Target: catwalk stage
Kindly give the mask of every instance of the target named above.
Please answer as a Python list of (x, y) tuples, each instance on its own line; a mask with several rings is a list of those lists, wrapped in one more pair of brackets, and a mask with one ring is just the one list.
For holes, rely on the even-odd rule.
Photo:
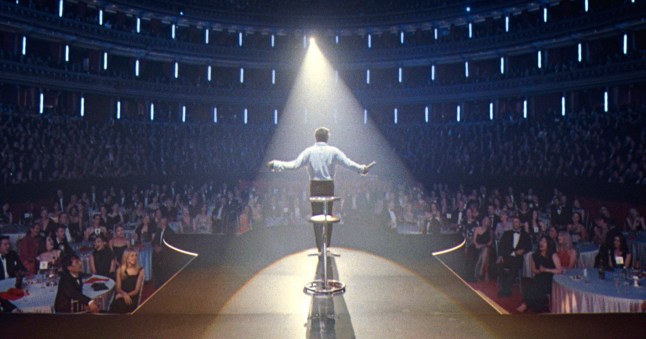
[(582, 316), (528, 315), (517, 316), (503, 315), (460, 280), (449, 267), (459, 265), (459, 256), (454, 252), (435, 257), (431, 253), (461, 243), (459, 236), (400, 235), (367, 225), (337, 225), (334, 230), (332, 250), (342, 256), (330, 260), (328, 273), (348, 286), (346, 293), (330, 297), (314, 297), (303, 293), (303, 285), (322, 273), (317, 256), (310, 256), (314, 242), (311, 226), (291, 226), (259, 229), (237, 236), (181, 235), (173, 243), (179, 248), (198, 253), (197, 257), (179, 254), (181, 270), (132, 315), (45, 315), (13, 314), (0, 316), (0, 338), (104, 337), (109, 338), (421, 338), (463, 338), (606, 337), (624, 333), (621, 337), (637, 336), (643, 322), (643, 315), (586, 315)]

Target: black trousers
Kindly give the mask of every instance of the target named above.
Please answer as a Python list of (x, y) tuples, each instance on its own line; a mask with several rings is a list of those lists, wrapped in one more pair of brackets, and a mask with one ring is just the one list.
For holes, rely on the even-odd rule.
[[(334, 181), (316, 181), (312, 180), (310, 183), (310, 197), (323, 196), (334, 196)], [(315, 235), (316, 244), (319, 251), (322, 251), (323, 237), (322, 230), (324, 225), (318, 224), (313, 224), (313, 227)], [(324, 214), (324, 203), (313, 202), (311, 203), (312, 209), (312, 216)], [(326, 229), (326, 233), (327, 239), (326, 244), (329, 248), (332, 234), (332, 224), (329, 224)], [(332, 216), (333, 207), (333, 203), (329, 201), (327, 208), (327, 214)]]

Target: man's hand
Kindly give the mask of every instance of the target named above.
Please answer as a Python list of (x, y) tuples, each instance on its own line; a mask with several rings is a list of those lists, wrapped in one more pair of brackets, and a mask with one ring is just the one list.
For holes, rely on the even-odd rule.
[(364, 165), (362, 171), (361, 169), (361, 174), (364, 175), (366, 175), (369, 171), (376, 163), (375, 161), (374, 161), (367, 165)]

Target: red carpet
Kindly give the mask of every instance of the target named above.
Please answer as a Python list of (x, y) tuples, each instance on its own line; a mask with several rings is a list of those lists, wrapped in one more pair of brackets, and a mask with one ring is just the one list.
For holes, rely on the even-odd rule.
[[(518, 285), (514, 285), (512, 288), (512, 296), (503, 298), (498, 297), (499, 288), (494, 280), (489, 282), (469, 282), (469, 285), (473, 288), (483, 293), (494, 302), (506, 310), (511, 314), (518, 314), (516, 309), (522, 302), (522, 293), (521, 293)], [(530, 311), (525, 312), (530, 314)], [(525, 281), (522, 282), (525, 284)]]

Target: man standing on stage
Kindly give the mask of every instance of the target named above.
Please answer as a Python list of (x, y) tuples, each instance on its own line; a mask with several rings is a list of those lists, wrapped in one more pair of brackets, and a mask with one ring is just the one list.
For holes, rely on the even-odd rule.
[[(350, 169), (354, 169), (364, 176), (374, 164), (362, 165), (358, 164), (347, 157), (342, 151), (335, 147), (327, 144), (329, 137), (329, 129), (324, 127), (320, 127), (315, 130), (315, 137), (316, 143), (302, 151), (295, 160), (289, 161), (284, 161), (272, 160), (267, 163), (267, 167), (275, 171), (281, 171), (287, 169), (297, 169), (302, 167), (307, 164), (308, 171), (310, 179), (310, 197), (323, 196), (334, 196), (334, 185), (335, 165), (340, 164)], [(314, 224), (314, 230), (317, 247), (320, 253), (322, 247), (322, 224)], [(312, 216), (323, 214), (323, 203), (318, 203), (312, 202)], [(326, 245), (329, 246), (331, 240), (332, 228), (329, 224), (327, 230), (327, 240)], [(332, 215), (332, 202), (328, 202), (327, 214)]]

